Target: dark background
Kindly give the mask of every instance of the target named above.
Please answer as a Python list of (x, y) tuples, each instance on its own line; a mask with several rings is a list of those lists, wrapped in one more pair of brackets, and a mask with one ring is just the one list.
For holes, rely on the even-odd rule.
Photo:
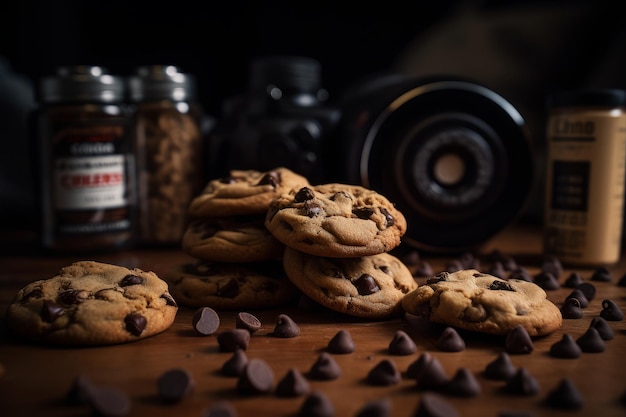
[[(180, 0), (170, 2), (109, 0), (71, 1), (47, 1), (25, 0), (2, 11), (2, 35), (0, 47), (0, 139), (2, 143), (0, 166), (0, 228), (30, 227), (38, 211), (34, 206), (28, 153), (35, 151), (26, 146), (26, 115), (37, 105), (33, 88), (39, 78), (53, 74), (57, 66), (76, 64), (101, 65), (118, 75), (131, 75), (137, 66), (149, 64), (173, 64), (198, 78), (199, 100), (207, 113), (219, 119), (224, 100), (245, 90), (248, 80), (248, 65), (253, 58), (271, 54), (287, 54), (313, 57), (321, 61), (323, 83), (332, 100), (361, 78), (383, 71), (394, 71), (419, 76), (445, 73), (473, 78), (504, 96), (521, 112), (528, 122), (539, 168), (541, 164), (546, 95), (555, 90), (593, 86), (626, 88), (626, 27), (618, 1), (461, 1), (457, 0), (361, 2), (266, 2), (244, 1), (212, 2)], [(538, 220), (541, 196), (538, 191), (525, 216)]]

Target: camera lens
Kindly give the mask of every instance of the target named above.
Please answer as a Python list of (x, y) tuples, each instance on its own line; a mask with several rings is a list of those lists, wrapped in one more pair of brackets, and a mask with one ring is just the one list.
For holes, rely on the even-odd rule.
[(346, 167), (348, 180), (385, 193), (407, 217), (408, 228), (404, 241), (413, 246), (433, 252), (456, 252), (470, 249), (490, 238), (514, 220), (525, 206), (531, 188), (533, 171), (532, 153), (524, 120), (511, 104), (489, 89), (466, 80), (417, 80), (404, 78), (403, 82), (379, 83), (379, 88), (372, 88), (347, 105), (346, 119), (342, 121), (342, 129), (346, 137), (342, 154), (350, 156)]

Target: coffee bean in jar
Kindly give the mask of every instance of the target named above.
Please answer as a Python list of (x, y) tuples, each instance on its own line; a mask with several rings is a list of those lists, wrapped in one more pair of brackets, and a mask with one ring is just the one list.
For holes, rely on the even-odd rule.
[(129, 79), (130, 100), (133, 107), (133, 125), (135, 154), (137, 163), (138, 209), (138, 243), (146, 245), (176, 245), (180, 243), (186, 227), (188, 207), (191, 201), (199, 192), (203, 182), (203, 168), (202, 163), (203, 145), (200, 124), (201, 110), (196, 100), (196, 84), (193, 75), (182, 73), (176, 66), (152, 65), (137, 68), (136, 74)]
[(38, 196), (41, 209), (41, 243), (44, 248), (64, 252), (84, 252), (120, 249), (132, 245), (134, 235), (134, 163), (128, 111), (125, 102), (125, 86), (123, 78), (110, 75), (104, 67), (79, 65), (58, 67), (56, 75), (42, 78), (38, 86), (38, 96), (39, 106), (33, 114), (32, 140), (37, 159), (34, 165), (37, 172), (39, 191)]

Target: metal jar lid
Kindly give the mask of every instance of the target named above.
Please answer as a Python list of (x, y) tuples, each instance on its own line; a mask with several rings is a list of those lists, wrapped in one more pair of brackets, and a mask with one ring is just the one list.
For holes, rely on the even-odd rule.
[(149, 100), (154, 100), (167, 99), (175, 101), (188, 101), (195, 100), (196, 96), (196, 85), (195, 78), (191, 75), (180, 72), (179, 67), (168, 65), (141, 66), (136, 70), (136, 75), (129, 78), (130, 99), (134, 102), (139, 102)]
[(98, 66), (88, 66), (80, 65), (78, 66), (67, 66), (59, 67), (55, 76), (46, 77), (41, 80), (40, 85), (39, 97), (42, 102), (50, 103), (67, 102), (95, 102), (110, 103), (123, 101), (125, 93), (125, 86), (122, 78), (108, 74), (105, 68)]

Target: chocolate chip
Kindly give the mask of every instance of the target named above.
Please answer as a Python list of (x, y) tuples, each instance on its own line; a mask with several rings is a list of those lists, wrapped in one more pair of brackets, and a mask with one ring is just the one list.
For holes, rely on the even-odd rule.
[(517, 369), (512, 363), (509, 355), (505, 352), (500, 352), (494, 360), (487, 364), (484, 370), (484, 376), (489, 379), (498, 380), (506, 380), (512, 377), (516, 373)]
[(147, 323), (147, 319), (142, 315), (138, 313), (131, 313), (126, 316), (124, 320), (126, 332), (127, 331), (135, 336), (140, 336), (146, 328)]
[(84, 405), (88, 404), (89, 399), (91, 392), (95, 387), (91, 380), (87, 376), (83, 375), (79, 375), (73, 380), (70, 388), (66, 396), (66, 400), (68, 404), (73, 405)]
[(581, 276), (578, 272), (575, 271), (570, 273), (570, 274), (563, 284), (564, 287), (572, 288), (576, 288), (576, 287), (584, 282)]
[(449, 378), (440, 362), (437, 358), (433, 357), (431, 360), (426, 362), (420, 372), (416, 376), (416, 387), (421, 390), (441, 390), (446, 386), (449, 381)]
[(619, 308), (615, 302), (609, 299), (604, 299), (602, 302), (602, 309), (600, 313), (600, 317), (601, 317), (608, 321), (620, 321), (624, 319), (624, 315), (623, 311)]
[(541, 271), (533, 277), (533, 282), (544, 290), (549, 291), (560, 289), (560, 285), (555, 275), (552, 273), (544, 271)]
[(397, 368), (396, 363), (389, 359), (383, 359), (374, 366), (367, 374), (366, 380), (369, 384), (379, 386), (390, 386), (395, 385), (401, 381), (401, 375)]
[(572, 359), (578, 358), (582, 355), (582, 351), (579, 345), (574, 340), (571, 335), (567, 334), (563, 334), (562, 339), (558, 341), (551, 345), (549, 352), (550, 355), (557, 358)]
[(225, 352), (233, 352), (238, 349), (247, 350), (250, 340), (250, 334), (247, 330), (243, 329), (229, 329), (220, 333), (217, 337), (217, 339), (220, 351)]
[(551, 274), (558, 279), (561, 275), (563, 271), (563, 266), (559, 259), (553, 256), (547, 256), (544, 261), (541, 267), (541, 271), (546, 272)]
[(237, 382), (237, 390), (241, 393), (251, 395), (264, 394), (268, 393), (272, 390), (274, 383), (274, 374), (271, 368), (263, 359), (254, 358), (249, 360)]
[(137, 285), (143, 284), (144, 280), (142, 277), (132, 274), (128, 274), (130, 275), (127, 275), (121, 280), (119, 285), (122, 287)]
[(386, 221), (385, 225), (386, 227), (390, 227), (394, 225), (395, 224), (395, 220), (393, 216), (389, 213), (387, 209), (383, 207), (380, 207), (380, 211), (383, 215), (384, 216)]
[(457, 272), (463, 270), (463, 266), (461, 262), (460, 261), (455, 259), (456, 260), (451, 260), (446, 263), (445, 267), (445, 271), (449, 273), (452, 273)]
[(426, 261), (421, 261), (414, 271), (413, 274), (414, 277), (428, 277), (433, 275), (433, 270), (430, 264)]
[(422, 395), (415, 412), (411, 415), (414, 417), (459, 417), (460, 415), (453, 405), (440, 395), (435, 393), (426, 392)]
[(241, 375), (248, 361), (247, 355), (246, 355), (244, 350), (240, 348), (236, 348), (231, 357), (223, 363), (221, 369), (221, 373), (226, 376), (230, 376), (237, 377)]
[(405, 375), (407, 378), (411, 378), (415, 379), (417, 376), (424, 368), (429, 361), (433, 359), (432, 355), (427, 352), (423, 352), (418, 358), (409, 364), (406, 371)]
[(405, 253), (402, 257), (402, 261), (405, 265), (410, 266), (415, 266), (419, 265), (421, 261), (421, 257), (419, 251), (414, 249), (412, 249)]
[(304, 203), (304, 207), (306, 214), (309, 218), (313, 218), (321, 215), (321, 209), (320, 205), (315, 202), (311, 201), (307, 201)]
[(432, 277), (427, 279), (427, 284), (432, 284), (448, 280), (450, 274), (451, 273), (443, 271), (445, 272), (441, 272), (436, 275)]
[(280, 174), (278, 172), (272, 171), (267, 173), (258, 181), (257, 185), (270, 185), (274, 188), (276, 188), (281, 182)]
[(370, 295), (381, 290), (372, 276), (368, 274), (363, 274), (355, 281), (353, 283), (357, 289), (359, 295)]
[(131, 406), (131, 398), (123, 391), (117, 388), (109, 386), (97, 386), (90, 392), (89, 401), (89, 405), (94, 415), (101, 417), (123, 417), (130, 414)]
[(596, 329), (603, 340), (612, 340), (615, 336), (613, 329), (609, 325), (606, 320), (602, 317), (595, 317), (590, 321), (590, 326)]
[(436, 342), (436, 346), (439, 350), (447, 352), (459, 352), (464, 350), (466, 346), (463, 339), (454, 328), (450, 327), (446, 327)]
[(235, 320), (235, 324), (236, 328), (246, 329), (252, 334), (253, 334), (260, 329), (262, 324), (260, 320), (254, 315), (250, 313), (246, 312), (239, 312), (236, 316)]
[(342, 354), (348, 354), (354, 352), (355, 348), (354, 342), (349, 331), (343, 329), (338, 331), (328, 343), (327, 348), (328, 353)]
[(463, 267), (463, 269), (475, 269), (479, 270), (480, 268), (480, 262), (478, 258), (473, 254), (470, 252), (464, 252), (458, 257), (458, 261), (460, 262)]
[(192, 374), (183, 368), (174, 368), (163, 372), (157, 381), (157, 392), (162, 401), (169, 403), (178, 403), (193, 391), (195, 387), (195, 383)]
[(588, 301), (592, 301), (594, 298), (596, 293), (596, 289), (594, 285), (585, 281), (574, 288), (578, 289), (583, 292)]
[(372, 218), (370, 217), (374, 214), (374, 210), (370, 207), (359, 207), (353, 209), (352, 212), (357, 218), (366, 220)]
[(163, 298), (168, 306), (178, 307), (178, 306), (174, 298), (168, 293), (163, 293), (160, 298)]
[(192, 325), (196, 333), (205, 336), (211, 335), (215, 333), (219, 327), (220, 323), (220, 318), (217, 312), (213, 309), (209, 307), (202, 307), (197, 309), (192, 317)]
[(234, 298), (240, 294), (239, 284), (237, 280), (233, 278), (229, 278), (222, 281), (218, 284), (217, 294), (219, 297), (230, 298)]
[(600, 267), (595, 270), (592, 274), (590, 278), (591, 281), (602, 282), (609, 282), (613, 279), (612, 278), (611, 274), (608, 268), (604, 267)]
[(581, 290), (577, 288), (576, 288), (572, 290), (572, 291), (566, 298), (566, 300), (572, 298), (578, 299), (580, 308), (585, 308), (589, 305), (589, 301)]
[(237, 417), (237, 412), (234, 406), (230, 401), (226, 400), (222, 400), (214, 403), (209, 406), (202, 411), (201, 417)]
[(62, 292), (58, 295), (58, 301), (62, 304), (69, 306), (80, 303), (88, 299), (91, 295), (90, 291), (84, 290), (74, 289), (70, 289)]
[(617, 285), (620, 287), (626, 287), (626, 272), (618, 281)]
[(527, 368), (521, 367), (516, 372), (506, 383), (504, 388), (508, 393), (528, 396), (536, 395), (540, 390), (540, 386), (535, 377), (531, 375)]
[(320, 391), (313, 391), (308, 395), (299, 408), (297, 415), (299, 417), (335, 417), (335, 408), (327, 396)]
[(297, 368), (290, 368), (278, 383), (275, 392), (276, 395), (280, 397), (298, 397), (311, 393), (311, 388), (309, 383), (307, 380)]
[(549, 392), (546, 398), (546, 403), (550, 406), (561, 409), (573, 410), (580, 409), (584, 403), (584, 399), (581, 393), (577, 390), (572, 381), (568, 378), (563, 378), (556, 387)]
[(518, 268), (510, 272), (509, 277), (508, 275), (508, 280), (517, 280), (521, 281), (532, 282), (533, 280), (532, 276), (528, 270), (522, 267), (518, 267)]
[(294, 196), (294, 203), (301, 203), (306, 201), (311, 200), (315, 197), (313, 190), (307, 187), (302, 187)]
[(338, 364), (335, 360), (329, 353), (325, 352), (321, 352), (318, 357), (309, 370), (308, 375), (309, 379), (322, 380), (333, 380), (338, 378), (341, 374), (341, 369)]
[(399, 329), (394, 335), (388, 346), (388, 353), (393, 355), (397, 355), (406, 356), (414, 353), (417, 351), (417, 347), (415, 343), (409, 335), (405, 332)]
[(489, 285), (488, 289), (491, 290), (500, 290), (511, 291), (515, 291), (515, 290), (509, 283), (505, 281), (495, 280)]
[(581, 350), (586, 353), (599, 353), (604, 352), (605, 348), (605, 344), (604, 340), (600, 336), (598, 331), (595, 327), (591, 327), (586, 330), (586, 332), (577, 339), (576, 338), (576, 343), (580, 346)]
[(300, 329), (299, 327), (292, 318), (285, 314), (279, 314), (276, 320), (276, 324), (273, 330), (272, 335), (276, 337), (283, 338), (292, 338), (298, 336), (300, 333)]
[(355, 417), (391, 417), (391, 401), (385, 397), (369, 401), (356, 412)]
[(64, 314), (63, 308), (58, 304), (50, 300), (44, 300), (42, 305), (41, 316), (44, 322), (52, 323), (55, 320), (60, 316)]
[(530, 353), (534, 350), (534, 346), (532, 340), (527, 331), (523, 326), (517, 325), (508, 332), (505, 339), (505, 349), (507, 353), (512, 354), (526, 354)]
[(467, 367), (460, 367), (445, 386), (445, 392), (450, 395), (461, 397), (475, 397), (481, 393), (481, 387), (473, 373)]
[(579, 299), (577, 298), (569, 298), (565, 300), (563, 305), (560, 309), (561, 314), (564, 319), (580, 319), (583, 315)]
[[(503, 279), (506, 275), (506, 271), (503, 264), (500, 262), (494, 262), (488, 270), (487, 272), (491, 275)], [(496, 289), (498, 288), (494, 288), (492, 289)]]

